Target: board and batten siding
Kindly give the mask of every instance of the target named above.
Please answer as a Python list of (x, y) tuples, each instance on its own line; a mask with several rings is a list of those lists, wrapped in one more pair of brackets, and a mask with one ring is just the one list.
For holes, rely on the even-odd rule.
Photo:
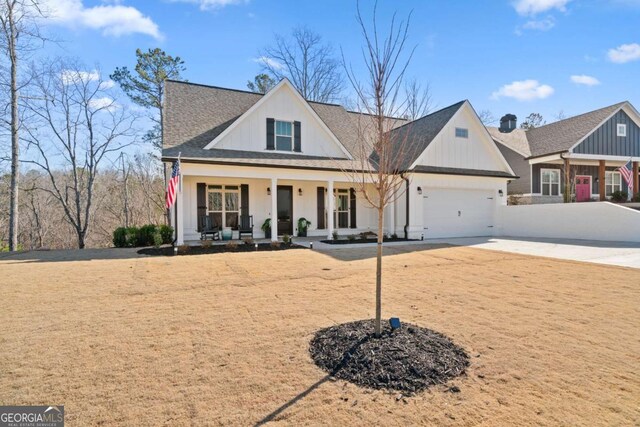
[(530, 174), (530, 165), (528, 161), (524, 160), (524, 156), (505, 146), (499, 143), (495, 143), (509, 164), (514, 172), (519, 178), (510, 181), (507, 186), (508, 194), (530, 194), (530, 185), (531, 181)]
[[(540, 184), (541, 180), (541, 169), (557, 169), (561, 170), (560, 182), (561, 192), (564, 193), (564, 177), (562, 173), (562, 167), (557, 164), (546, 164), (542, 163), (532, 165), (532, 193), (537, 194), (541, 193), (541, 188)], [(571, 176), (574, 177), (577, 175), (584, 176), (591, 176), (592, 194), (599, 194), (599, 186), (596, 180), (598, 178), (599, 170), (599, 166), (579, 165), (571, 165)], [(622, 191), (628, 191), (626, 181), (622, 180)], [(607, 166), (606, 171), (613, 171), (617, 170), (617, 167), (613, 167)]]
[[(233, 129), (219, 139), (214, 148), (242, 151), (263, 152), (267, 151), (267, 119), (279, 120), (302, 123), (295, 127), (301, 131), (300, 140), (301, 154), (324, 157), (339, 158), (346, 158), (345, 154), (333, 139), (332, 135), (322, 127), (319, 121), (287, 85), (281, 87), (253, 111), (239, 121)], [(292, 145), (296, 142), (292, 140)]]
[[(597, 129), (582, 142), (573, 149), (574, 153), (587, 154), (638, 157), (640, 156), (640, 129), (632, 119), (621, 109), (613, 116)], [(617, 124), (626, 124), (627, 128), (627, 137), (622, 137), (617, 136)]]

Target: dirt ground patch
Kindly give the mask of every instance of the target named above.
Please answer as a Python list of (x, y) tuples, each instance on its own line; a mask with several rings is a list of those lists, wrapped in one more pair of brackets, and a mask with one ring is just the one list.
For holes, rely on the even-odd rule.
[[(68, 425), (253, 425), (263, 422), (298, 425), (638, 425), (640, 421), (640, 271), (467, 248), (413, 246), (410, 251), (401, 247), (388, 248), (384, 262), (383, 315), (445, 333), (471, 355), (467, 375), (408, 399), (329, 378), (309, 357), (309, 342), (319, 328), (374, 316), (374, 248), (333, 250), (329, 252), (305, 251), (264, 252), (175, 257), (104, 256), (76, 262), (48, 255), (48, 260), (0, 258), (0, 403), (5, 404), (64, 404)], [(460, 389), (458, 393), (446, 392), (452, 385)]]

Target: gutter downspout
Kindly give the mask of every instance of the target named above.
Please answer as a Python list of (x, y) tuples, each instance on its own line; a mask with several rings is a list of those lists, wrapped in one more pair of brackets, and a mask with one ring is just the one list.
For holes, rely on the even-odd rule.
[(406, 185), (405, 191), (406, 197), (406, 210), (405, 214), (406, 214), (404, 230), (404, 238), (408, 240), (408, 235), (409, 217), (410, 219), (409, 212), (410, 204), (409, 193), (410, 183), (409, 178), (407, 178), (402, 172), (401, 176), (403, 180), (404, 178)]

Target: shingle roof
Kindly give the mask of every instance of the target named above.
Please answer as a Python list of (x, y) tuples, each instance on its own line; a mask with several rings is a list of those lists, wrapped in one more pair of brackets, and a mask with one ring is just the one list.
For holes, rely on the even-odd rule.
[(531, 156), (535, 157), (556, 152), (566, 151), (579, 141), (585, 137), (606, 119), (626, 103), (622, 102), (616, 104), (546, 125), (535, 128), (527, 131), (527, 137), (531, 152)]
[(515, 129), (510, 132), (500, 132), (499, 128), (495, 127), (487, 127), (487, 129), (493, 139), (497, 142), (515, 151), (525, 157), (531, 156), (531, 152), (525, 130), (521, 129)]
[(440, 167), (418, 165), (413, 170), (414, 172), (419, 173), (441, 174), (452, 175), (479, 176), (493, 177), (516, 178), (518, 177), (509, 172), (501, 171), (462, 168)]
[(398, 164), (401, 169), (407, 169), (428, 146), (442, 129), (462, 106), (467, 101), (461, 101), (457, 103), (427, 115), (421, 118), (398, 127), (392, 130), (392, 139), (399, 141), (403, 141), (407, 140), (413, 143), (408, 147), (402, 147), (403, 144), (394, 144), (394, 147), (398, 147), (398, 152), (394, 154), (402, 157)]
[(508, 133), (501, 133), (498, 128), (493, 127), (487, 128), (494, 140), (512, 149), (525, 157), (537, 157), (566, 151), (585, 137), (619, 109), (627, 103), (621, 102), (616, 104), (566, 119), (525, 131), (520, 128)]

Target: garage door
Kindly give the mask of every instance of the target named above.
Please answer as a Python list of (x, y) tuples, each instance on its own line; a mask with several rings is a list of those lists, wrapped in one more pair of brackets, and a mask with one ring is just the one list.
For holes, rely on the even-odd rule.
[(424, 238), (433, 238), (487, 236), (492, 234), (494, 222), (494, 200), (492, 191), (482, 190), (470, 190), (443, 188), (426, 188), (423, 194), (423, 216)]

